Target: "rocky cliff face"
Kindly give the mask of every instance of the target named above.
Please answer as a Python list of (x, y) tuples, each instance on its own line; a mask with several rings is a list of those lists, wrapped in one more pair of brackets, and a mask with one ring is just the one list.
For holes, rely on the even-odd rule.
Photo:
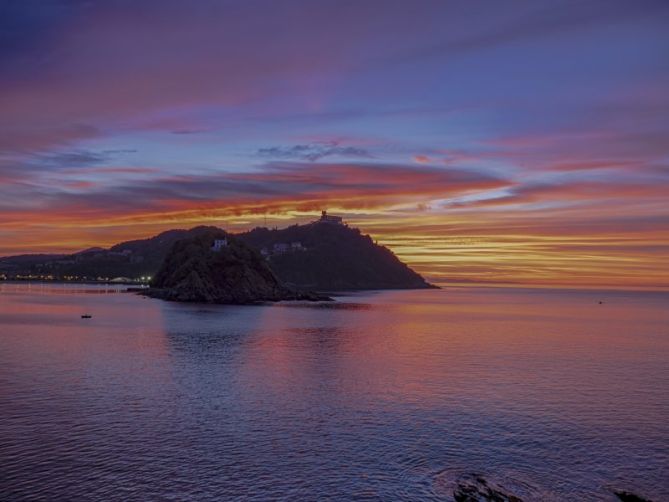
[[(268, 301), (293, 300), (312, 300), (325, 299), (314, 295), (294, 292), (282, 284), (270, 269), (264, 259), (254, 250), (242, 242), (219, 230), (212, 229), (190, 238), (177, 241), (169, 252), (155, 277), (147, 295), (173, 301), (236, 304), (245, 304)], [(228, 244), (217, 250), (212, 249), (215, 239), (227, 239)]]

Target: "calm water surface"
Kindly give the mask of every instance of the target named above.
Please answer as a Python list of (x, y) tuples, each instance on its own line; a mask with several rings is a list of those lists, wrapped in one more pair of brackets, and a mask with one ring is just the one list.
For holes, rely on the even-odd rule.
[[(367, 293), (339, 298), (337, 304), (277, 305), (258, 307), (227, 307), (174, 304), (88, 286), (4, 284), (0, 286), (0, 500), (172, 500), (289, 499), (450, 500), (449, 482), (465, 472), (480, 472), (511, 487), (529, 500), (611, 500), (611, 488), (624, 488), (656, 500), (669, 500), (669, 295), (650, 293), (454, 288), (435, 291)], [(94, 315), (89, 321), (79, 318), (84, 311)]]

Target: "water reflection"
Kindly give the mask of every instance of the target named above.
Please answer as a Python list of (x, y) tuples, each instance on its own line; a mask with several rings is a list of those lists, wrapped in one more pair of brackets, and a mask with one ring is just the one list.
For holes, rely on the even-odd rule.
[[(173, 304), (112, 291), (91, 294), (88, 288), (37, 288), (0, 286), (0, 458), (2, 499), (155, 499), (171, 494), (180, 499), (265, 498), (356, 498), (449, 500), (448, 484), (461, 472), (479, 471), (514, 485), (531, 499), (594, 500), (608, 497), (610, 486), (620, 486), (660, 500), (668, 497), (669, 433), (669, 317), (666, 294), (466, 289), (350, 295), (333, 304), (282, 304), (259, 307), (229, 307)], [(91, 320), (79, 319), (83, 309), (94, 314)]]

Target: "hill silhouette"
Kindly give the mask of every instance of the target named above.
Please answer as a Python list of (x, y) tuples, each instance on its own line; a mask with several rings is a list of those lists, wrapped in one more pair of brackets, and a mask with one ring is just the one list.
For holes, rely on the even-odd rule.
[(101, 277), (112, 279), (119, 277), (135, 278), (142, 277), (153, 277), (174, 244), (179, 240), (211, 230), (219, 230), (215, 227), (199, 226), (189, 230), (183, 229), (168, 230), (150, 238), (123, 242), (106, 249), (96, 247), (67, 255), (25, 255), (13, 257), (0, 258), (0, 271), (12, 274), (22, 274), (51, 275), (57, 278), (74, 276), (83, 279), (94, 279)]
[[(269, 265), (281, 280), (296, 287), (320, 290), (397, 289), (416, 289), (433, 287), (418, 274), (398, 259), (392, 251), (375, 243), (370, 236), (362, 234), (359, 229), (339, 224), (315, 223), (305, 225), (296, 225), (280, 230), (271, 230), (264, 228), (257, 228), (246, 233), (239, 234), (238, 237), (253, 247), (267, 252)], [(287, 246), (289, 249), (274, 252), (275, 246)]]
[[(340, 224), (316, 223), (290, 226), (284, 229), (257, 228), (237, 235), (238, 239), (257, 251), (264, 253), (263, 258), (279, 280), (294, 289), (325, 291), (379, 289), (416, 289), (433, 287), (418, 274), (397, 258), (390, 249), (376, 244), (368, 235), (362, 234), (359, 229)], [(150, 238), (123, 242), (106, 249), (93, 248), (69, 255), (28, 255), (0, 258), (0, 271), (12, 276), (23, 274), (47, 275), (57, 278), (73, 277), (84, 280), (126, 278), (155, 277), (175, 243), (181, 240), (222, 231), (218, 227), (200, 226), (188, 230), (182, 229), (169, 230)]]

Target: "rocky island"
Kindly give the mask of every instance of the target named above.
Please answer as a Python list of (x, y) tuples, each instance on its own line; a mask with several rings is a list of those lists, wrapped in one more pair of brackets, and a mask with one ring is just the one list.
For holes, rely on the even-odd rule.
[(330, 298), (313, 293), (296, 291), (282, 284), (269, 267), (262, 256), (243, 242), (218, 229), (210, 228), (191, 237), (177, 241), (167, 255), (152, 282), (150, 288), (141, 293), (147, 296), (173, 301), (230, 304), (248, 304), (289, 300), (304, 300), (313, 301), (330, 300)]

